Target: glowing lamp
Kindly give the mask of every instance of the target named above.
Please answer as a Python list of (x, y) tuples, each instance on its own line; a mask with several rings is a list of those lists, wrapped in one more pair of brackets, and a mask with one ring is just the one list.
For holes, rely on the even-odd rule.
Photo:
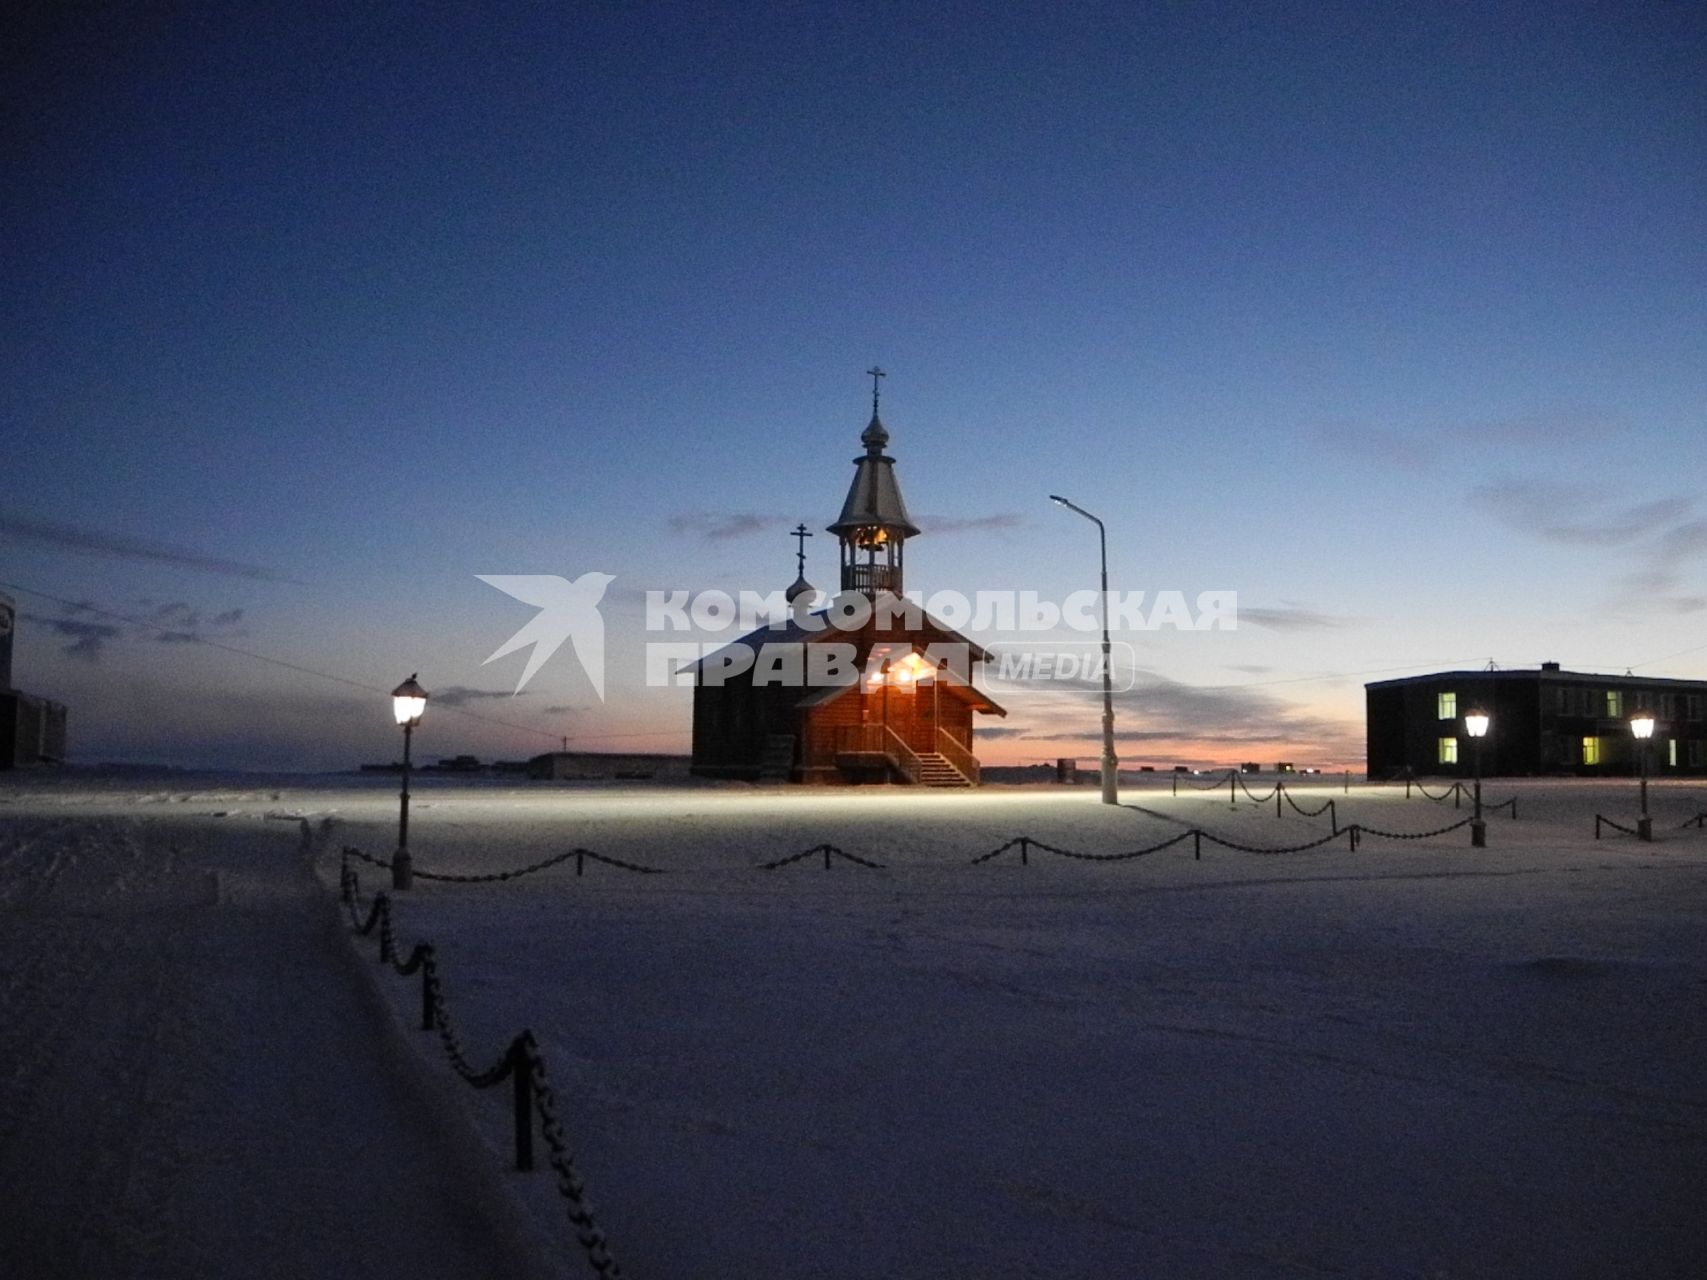
[(1636, 739), (1645, 741), (1651, 738), (1655, 727), (1655, 718), (1651, 712), (1643, 710), (1636, 713), (1630, 718), (1630, 727)]
[(392, 694), (395, 719), (398, 725), (411, 728), (419, 724), (424, 712), (429, 694), (418, 684), (415, 674), (394, 689)]
[(1468, 711), (1465, 716), (1465, 727), (1467, 732), (1471, 737), (1479, 739), (1487, 733), (1490, 723), (1490, 715), (1484, 710), (1478, 707)]

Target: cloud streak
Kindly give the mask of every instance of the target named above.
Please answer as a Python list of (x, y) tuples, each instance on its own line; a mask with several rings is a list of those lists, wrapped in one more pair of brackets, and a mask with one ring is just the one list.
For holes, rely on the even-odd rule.
[(676, 534), (697, 536), (714, 543), (746, 537), (783, 526), (786, 522), (783, 517), (746, 513), (693, 512), (674, 515), (669, 518), (669, 528)]
[(71, 642), (61, 648), (63, 654), (87, 662), (99, 661), (111, 641), (126, 639), (144, 639), (163, 644), (191, 644), (210, 639), (224, 639), (247, 634), (240, 626), (245, 611), (237, 607), (209, 615), (181, 601), (158, 604), (149, 600), (138, 601), (143, 617), (121, 614), (86, 603), (66, 603), (59, 618), (31, 613), (22, 615), (26, 621), (46, 627), (52, 633)]
[(997, 512), (983, 515), (958, 517), (935, 515), (920, 515), (916, 519), (921, 530), (926, 533), (937, 534), (954, 534), (968, 532), (993, 532), (1025, 528), (1029, 522), (1020, 514), (1013, 512)]
[(1238, 621), (1242, 625), (1247, 623), (1262, 628), (1285, 631), (1333, 629), (1347, 625), (1347, 620), (1301, 606), (1285, 603), (1279, 606), (1265, 607), (1240, 606), (1237, 612)]
[(1678, 494), (1637, 503), (1613, 504), (1588, 485), (1562, 484), (1511, 477), (1480, 486), (1469, 494), (1471, 504), (1520, 534), (1557, 545), (1603, 551), (1622, 557), (1625, 566), (1612, 579), (1612, 605), (1625, 610), (1658, 607), (1673, 613), (1692, 613), (1707, 608), (1707, 593), (1685, 591), (1687, 570), (1707, 552), (1707, 520), (1695, 515), (1696, 499)]
[(270, 582), (292, 582), (296, 581), (271, 569), (168, 544), (54, 522), (0, 515), (0, 538), (31, 545), (95, 556), (168, 565), (203, 572)]
[(430, 704), (442, 707), (461, 707), (484, 700), (501, 699), (508, 700), (520, 696), (526, 696), (525, 691), (495, 690), (486, 690), (456, 685), (431, 692)]
[[(1183, 684), (1147, 671), (1139, 671), (1134, 687), (1114, 694), (1118, 743), (1171, 744), (1174, 754), (1187, 755), (1208, 748), (1222, 748), (1242, 756), (1261, 748), (1283, 749), (1325, 760), (1352, 760), (1363, 754), (1360, 725), (1314, 714), (1273, 695), (1238, 686), (1197, 686)], [(1100, 685), (1085, 681), (1075, 683), (1084, 697), (1051, 696), (1028, 702), (1022, 694), (1008, 693), (1002, 698), (1012, 714), (1024, 714), (1032, 726), (1001, 737), (1041, 742), (1089, 741), (1097, 739)], [(980, 725), (979, 737), (991, 735)]]

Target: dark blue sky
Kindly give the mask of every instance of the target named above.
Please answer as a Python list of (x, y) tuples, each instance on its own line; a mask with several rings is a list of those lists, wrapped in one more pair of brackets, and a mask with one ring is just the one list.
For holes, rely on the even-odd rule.
[[(147, 621), (180, 605), (208, 637), (380, 688), (419, 668), (428, 687), (509, 693), (523, 658), (480, 664), (529, 614), (474, 574), (612, 572), (611, 634), (641, 639), (622, 602), (647, 587), (775, 587), (793, 577), (785, 527), (834, 518), (867, 411), (864, 367), (889, 368), (885, 407), (904, 491), (928, 532), (909, 556), (910, 586), (1067, 592), (1094, 573), (1094, 541), (1043, 497), (1064, 491), (1107, 518), (1117, 587), (1236, 591), (1256, 622), (1234, 634), (1139, 637), (1148, 694), (1122, 713), (1142, 742), (1192, 758), (1359, 755), (1360, 673), (1470, 660), (1626, 667), (1690, 649), (1707, 595), (1707, 528), (1688, 477), (1707, 407), (1707, 19), (1698, 5), (499, 5), (38, 6), (5, 56), (1, 580)], [(21, 595), (19, 684), (70, 701), (80, 753), (329, 765), (391, 745), (359, 692), (131, 626), (89, 642), (88, 616)], [(564, 734), (589, 745), (681, 746), (686, 702), (615, 679), (602, 707), (573, 665), (556, 661), (520, 699), (464, 701), (533, 732), (445, 719), (442, 748), (521, 754)], [(1041, 758), (1065, 751), (1059, 714), (1015, 714), (1003, 749)], [(830, 539), (819, 534), (808, 573), (831, 582)], [(1644, 670), (1699, 676), (1702, 650)]]

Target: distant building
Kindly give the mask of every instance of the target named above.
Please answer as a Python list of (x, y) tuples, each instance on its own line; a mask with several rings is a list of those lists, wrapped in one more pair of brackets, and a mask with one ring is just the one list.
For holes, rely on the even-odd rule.
[(1372, 781), (1404, 773), (1470, 776), (1476, 743), (1464, 730), (1464, 715), (1477, 705), (1491, 716), (1490, 728), (1481, 745), (1483, 775), (1628, 775), (1638, 771), (1639, 759), (1628, 719), (1638, 710), (1651, 711), (1657, 722), (1648, 750), (1652, 776), (1707, 774), (1707, 682), (1566, 671), (1557, 663), (1543, 663), (1539, 669), (1451, 671), (1366, 684), (1367, 771)]
[[(889, 621), (874, 607), (872, 619), (859, 629), (807, 628), (792, 618), (784, 628), (760, 628), (693, 666), (694, 678), (692, 772), (709, 777), (824, 783), (875, 781), (962, 787), (980, 782), (980, 766), (973, 750), (973, 715), (1007, 713), (973, 684), (973, 670), (989, 656), (968, 638), (926, 616)], [(839, 540), (841, 593), (861, 595), (874, 604), (903, 595), (904, 544), (920, 532), (908, 516), (886, 447), (890, 438), (879, 417), (874, 383), (873, 416), (859, 439), (864, 447), (839, 518), (826, 529)], [(804, 678), (828, 644), (852, 646), (854, 674), (844, 683), (814, 685)], [(776, 658), (800, 675), (787, 681), (755, 680), (761, 654)], [(746, 670), (707, 675), (735, 645), (755, 652)], [(806, 581), (802, 570), (786, 595), (791, 604), (812, 589)], [(962, 659), (945, 663), (940, 654), (951, 651)]]
[(596, 780), (601, 779), (632, 780), (679, 779), (688, 777), (689, 757), (660, 753), (640, 753), (557, 751), (535, 756), (526, 763), (528, 777), (541, 780)]
[(67, 743), (67, 709), (63, 704), (16, 690), (12, 685), (12, 665), (16, 620), (15, 604), (9, 596), (0, 593), (0, 770), (29, 765), (59, 763), (65, 759)]

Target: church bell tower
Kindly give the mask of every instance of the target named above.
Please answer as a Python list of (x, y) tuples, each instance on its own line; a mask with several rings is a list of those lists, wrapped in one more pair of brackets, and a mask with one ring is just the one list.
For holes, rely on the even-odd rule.
[(908, 517), (894, 473), (894, 460), (883, 452), (890, 438), (879, 417), (879, 379), (886, 375), (876, 366), (867, 372), (873, 377), (873, 415), (860, 438), (867, 452), (854, 460), (856, 471), (838, 520), (826, 529), (840, 540), (841, 591), (857, 591), (872, 597), (885, 591), (899, 596), (903, 590), (904, 541), (920, 532)]

